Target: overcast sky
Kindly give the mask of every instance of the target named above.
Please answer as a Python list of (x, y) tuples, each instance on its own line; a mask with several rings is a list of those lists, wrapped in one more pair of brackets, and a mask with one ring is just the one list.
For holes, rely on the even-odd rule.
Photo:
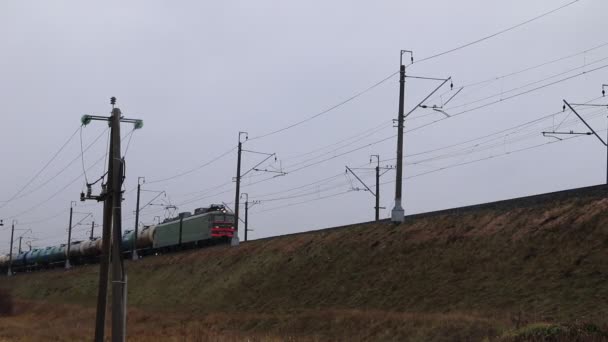
[[(144, 119), (145, 127), (131, 134), (132, 126), (122, 125), (123, 153), (128, 144), (123, 230), (132, 229), (137, 177), (145, 177), (144, 190), (167, 191), (142, 211), (141, 222), (148, 224), (169, 214), (161, 205), (170, 203), (187, 212), (213, 203), (234, 202), (235, 150), (239, 130), (248, 132), (250, 139), (284, 128), (328, 109), (398, 71), (400, 49), (413, 50), (415, 61), (485, 37), (566, 4), (568, 0), (460, 1), (345, 1), (178, 1), (85, 2), (73, 1), (2, 2), (0, 9), (0, 99), (2, 103), (0, 154), (2, 158), (1, 201), (0, 216), (6, 225), (0, 232), (0, 251), (8, 251), (11, 220), (15, 220), (35, 247), (65, 242), (70, 201), (77, 201), (84, 186), (83, 163), (89, 183), (103, 175), (108, 126), (96, 121), (82, 129), (82, 143), (86, 151), (81, 160), (80, 117), (84, 114), (109, 115), (109, 97), (115, 96), (125, 117)], [(608, 67), (608, 40), (605, 21), (608, 1), (582, 0), (550, 15), (467, 48), (409, 66), (407, 75), (443, 78), (453, 76), (454, 92), (445, 86), (425, 104), (440, 106), (464, 85), (464, 89), (443, 108), (452, 118), (430, 109), (417, 109), (406, 122), (405, 150), (404, 197), (406, 214), (417, 213), (604, 183), (606, 175), (606, 150), (595, 137), (585, 136), (565, 141), (542, 137), (540, 131), (589, 131), (569, 112), (561, 113), (562, 99), (580, 103), (600, 97), (602, 84), (608, 83)], [(259, 168), (287, 172), (285, 176), (269, 179), (277, 173), (250, 172), (243, 180), (242, 192), (259, 201), (250, 211), (251, 238), (256, 238), (372, 220), (374, 200), (369, 192), (347, 190), (362, 187), (353, 177), (344, 174), (345, 167), (368, 167), (371, 154), (379, 154), (383, 165), (395, 165), (396, 129), (391, 126), (398, 109), (398, 77), (394, 77), (346, 104), (293, 128), (244, 143), (246, 150), (277, 154)], [(439, 84), (434, 81), (409, 78), (406, 85), (406, 108), (410, 110)], [(382, 217), (389, 217), (394, 201), (394, 170), (382, 175), (381, 199)], [(606, 108), (578, 107), (592, 126), (605, 137), (607, 127)], [(92, 212), (95, 222), (101, 223), (101, 204), (77, 202), (74, 222), (91, 223), (84, 213)], [(244, 172), (265, 158), (263, 154), (243, 153)], [(370, 187), (374, 184), (373, 170), (355, 170)], [(86, 239), (88, 226), (76, 226), (73, 238)], [(142, 206), (158, 193), (142, 192)], [(45, 169), (47, 163), (67, 140), (67, 145)], [(156, 182), (193, 170), (183, 176)], [(600, 98), (593, 103), (608, 103)]]

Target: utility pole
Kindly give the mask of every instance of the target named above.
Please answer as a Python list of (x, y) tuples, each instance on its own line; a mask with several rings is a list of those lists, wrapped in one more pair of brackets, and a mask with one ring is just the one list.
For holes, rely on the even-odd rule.
[(81, 120), (83, 125), (89, 124), (92, 120), (96, 120), (109, 122), (111, 129), (111, 140), (109, 152), (108, 181), (104, 190), (100, 196), (90, 196), (90, 184), (86, 184), (88, 188), (87, 195), (81, 194), (81, 200), (89, 199), (104, 200), (104, 213), (102, 243), (102, 252), (100, 264), (100, 272), (95, 333), (95, 342), (104, 342), (105, 313), (107, 298), (108, 275), (110, 258), (111, 253), (112, 285), (112, 341), (125, 341), (126, 335), (125, 325), (126, 321), (126, 273), (123, 267), (121, 247), (121, 211), (122, 193), (121, 188), (123, 179), (123, 161), (120, 154), (120, 122), (134, 123), (134, 129), (143, 128), (143, 120), (122, 118), (120, 109), (115, 107), (116, 98), (111, 97), (112, 115), (108, 117), (88, 115), (84, 115)]
[(71, 267), (69, 258), (70, 258), (71, 235), (72, 229), (73, 208), (73, 207), (76, 203), (75, 201), (71, 201), (70, 206), (69, 226), (68, 227), (68, 237), (66, 249), (66, 254), (65, 269), (70, 269)]
[(398, 126), (397, 157), (396, 177), (395, 200), (395, 204), (391, 214), (391, 221), (395, 223), (400, 223), (404, 221), (404, 210), (402, 206), (402, 186), (403, 164), (404, 116), (404, 100), (405, 78), (405, 66), (403, 63), (403, 54), (408, 52), (411, 56), (411, 60), (413, 64), (413, 55), (412, 51), (402, 50), (400, 52), (400, 74), (399, 83), (400, 81), (398, 116), (397, 123), (398, 121)]
[(376, 175), (376, 184), (375, 201), (376, 199), (375, 208), (375, 221), (379, 221), (380, 199), (380, 156), (378, 155), (373, 155), (371, 156), (370, 157), (370, 162), (373, 157), (377, 157), (377, 165), (375, 169)]
[(11, 271), (12, 265), (13, 245), (13, 241), (15, 226), (15, 220), (12, 221), (11, 236), (10, 242), (9, 257), (8, 271), (7, 275), (10, 276), (12, 276), (12, 269)]
[(21, 251), (22, 240), (22, 236), (19, 237), (18, 253), (19, 254), (21, 254), (22, 250)]
[(124, 311), (124, 287), (126, 287), (123, 265), (123, 256), (121, 252), (121, 244), (122, 232), (121, 228), (122, 180), (123, 162), (121, 158), (121, 149), (120, 128), (121, 112), (119, 108), (114, 108), (112, 113), (111, 124), (112, 129), (111, 142), (113, 153), (113, 159), (110, 166), (113, 170), (112, 178), (108, 180), (112, 183), (112, 216), (113, 220), (111, 264), (112, 276), (112, 337), (113, 341), (125, 341), (125, 333), (124, 318), (126, 314)]
[[(440, 78), (413, 76), (406, 76), (405, 69), (403, 62), (403, 57), (404, 53), (410, 54), (411, 63), (414, 63), (413, 52), (408, 50), (400, 50), (400, 81), (399, 102), (398, 123), (397, 162), (396, 171), (395, 205), (391, 213), (391, 221), (395, 223), (400, 223), (404, 221), (404, 210), (402, 204), (403, 170), (403, 152), (404, 130), (404, 124), (405, 118), (415, 111), (418, 108), (427, 108), (424, 104), (427, 100), (445, 84), (452, 79), (450, 77), (446, 79)], [(444, 81), (428, 95), (416, 106), (404, 115), (405, 99), (405, 77), (436, 81)], [(448, 101), (451, 101), (460, 91), (456, 92)], [(450, 116), (442, 110), (437, 110), (448, 117)], [(440, 109), (440, 107), (434, 106), (434, 110)], [(453, 91), (453, 82), (450, 87)]]
[(138, 227), (139, 223), (140, 201), (141, 184), (140, 181), (142, 178), (145, 184), (145, 178), (143, 177), (138, 177), (137, 193), (136, 208), (135, 224), (133, 241), (132, 246), (132, 260), (138, 260), (137, 249)]
[(244, 225), (245, 223), (244, 237), (244, 241), (248, 241), (248, 231), (253, 231), (248, 228), (248, 210), (256, 204), (260, 203), (260, 201), (254, 201), (250, 202), (249, 200), (248, 193), (242, 193), (240, 197), (244, 196), (246, 197), (245, 204), (245, 218)]
[[(380, 167), (380, 159), (379, 155), (370, 155), (370, 164), (375, 156), (377, 159), (377, 166), (374, 168), (375, 172), (375, 178), (376, 182), (375, 187), (375, 192), (370, 189), (370, 187), (352, 170), (370, 170), (370, 168), (350, 168), (346, 165), (346, 173), (350, 172), (366, 189), (353, 188), (353, 190), (363, 190), (367, 191), (372, 194), (375, 198), (375, 220), (379, 222), (379, 213), (380, 209), (385, 209), (384, 207), (380, 207), (380, 176), (392, 169), (392, 167)], [(387, 170), (383, 173), (381, 173), (380, 170)]]
[(95, 239), (94, 238), (94, 232), (95, 222), (93, 221), (91, 226), (90, 239), (91, 240)]
[[(240, 219), (239, 214), (240, 184), (241, 178), (248, 174), (249, 172), (253, 171), (273, 173), (277, 173), (274, 177), (283, 176), (287, 173), (280, 170), (259, 169), (258, 167), (269, 159), (273, 157), (276, 163), (277, 158), (275, 153), (266, 153), (257, 151), (245, 150), (242, 149), (242, 141), (241, 136), (245, 134), (245, 142), (248, 138), (248, 132), (239, 132), (238, 145), (237, 171), (236, 180), (235, 206), (234, 210), (235, 214), (235, 233), (233, 236), (231, 243), (232, 246), (239, 246), (238, 229)], [(242, 152), (246, 152), (264, 155), (267, 157), (251, 168), (243, 174), (241, 174), (241, 160)], [(245, 230), (245, 235), (248, 233)]]
[[(109, 192), (110, 184), (106, 184), (105, 193), (103, 189), (100, 198), (103, 198), (103, 212), (102, 235), (102, 252), (100, 258), (100, 270), (98, 288), (98, 293), (96, 313), (95, 342), (104, 342), (106, 309), (107, 303), (107, 295), (110, 255), (111, 235), (112, 225), (111, 221), (112, 213), (112, 200)], [(112, 175), (112, 169), (108, 168), (108, 180)], [(112, 159), (113, 153), (110, 148), (109, 155), (110, 162)]]
[(241, 169), (242, 142), (241, 137), (243, 135), (245, 135), (245, 140), (247, 140), (248, 136), (247, 132), (239, 132), (238, 139), (238, 148), (236, 182), (235, 204), (234, 208), (235, 220), (234, 229), (235, 227), (235, 233), (231, 241), (231, 246), (238, 246), (239, 244), (238, 230), (239, 222), (239, 207), (240, 191)]

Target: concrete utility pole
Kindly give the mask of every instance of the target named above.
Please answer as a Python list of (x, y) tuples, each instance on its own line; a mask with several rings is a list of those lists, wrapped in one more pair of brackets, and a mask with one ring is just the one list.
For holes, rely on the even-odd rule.
[[(411, 57), (411, 64), (414, 60), (412, 51), (405, 50), (401, 50), (400, 55), (400, 88), (399, 97), (398, 130), (396, 179), (395, 200), (395, 205), (391, 213), (391, 220), (395, 223), (400, 223), (404, 221), (404, 210), (402, 204), (403, 170), (403, 152), (404, 130), (404, 124), (405, 118), (415, 111), (418, 108), (428, 108), (423, 104), (444, 85), (452, 79), (450, 77), (446, 79), (440, 78), (413, 76), (406, 76), (405, 71), (405, 66), (403, 63), (403, 53), (409, 53)], [(406, 77), (420, 79), (436, 81), (444, 81), (429, 94), (416, 106), (406, 114), (404, 114), (404, 90)], [(448, 117), (450, 116), (442, 110), (442, 107), (432, 106), (433, 109), (440, 112)], [(449, 99), (448, 102), (452, 100), (462, 89), (461, 89)], [(452, 91), (454, 86), (452, 82), (450, 88)]]
[(370, 162), (372, 157), (376, 157), (377, 159), (377, 165), (375, 169), (376, 175), (376, 184), (375, 201), (376, 199), (375, 208), (375, 221), (379, 221), (379, 213), (380, 207), (379, 203), (380, 199), (380, 159), (379, 155), (374, 155), (370, 156)]
[[(109, 270), (110, 255), (111, 233), (112, 201), (110, 193), (110, 184), (106, 184), (106, 193), (102, 193), (103, 199), (103, 212), (102, 235), (102, 252), (100, 258), (100, 268), (98, 288), (98, 293), (96, 313), (95, 342), (104, 342), (106, 309), (107, 301), (107, 294)], [(112, 175), (112, 169), (108, 168), (108, 180)], [(112, 159), (113, 153), (110, 148), (109, 155), (110, 162)]]
[(235, 205), (234, 204), (235, 224), (234, 222), (235, 233), (231, 241), (231, 246), (238, 246), (239, 244), (238, 230), (239, 222), (239, 207), (240, 191), (241, 169), (242, 142), (241, 137), (243, 135), (245, 135), (245, 140), (247, 140), (248, 136), (247, 132), (239, 132), (238, 139), (238, 148), (236, 182)]
[[(380, 159), (379, 155), (370, 155), (370, 164), (375, 156), (377, 159), (377, 165), (374, 169), (376, 174), (375, 180), (376, 180), (375, 188), (375, 192), (370, 189), (370, 187), (352, 170), (370, 170), (370, 168), (350, 168), (346, 165), (346, 173), (350, 172), (365, 188), (364, 190), (372, 194), (375, 198), (375, 220), (379, 222), (380, 212), (379, 214), (380, 209), (385, 209), (384, 207), (380, 207), (379, 203), (380, 199), (380, 177), (383, 173), (380, 173), (380, 170), (386, 170), (385, 173), (394, 168), (391, 167), (380, 167)], [(363, 189), (356, 188), (353, 190), (361, 190)]]
[[(240, 186), (240, 181), (242, 177), (246, 176), (249, 172), (254, 171), (261, 172), (276, 173), (275, 177), (282, 176), (288, 173), (282, 171), (282, 169), (278, 170), (259, 169), (258, 167), (271, 158), (274, 157), (275, 162), (277, 162), (277, 158), (275, 153), (269, 153), (247, 150), (242, 150), (242, 141), (241, 136), (245, 134), (245, 140), (248, 140), (248, 132), (239, 132), (238, 147), (237, 172), (236, 179), (235, 208), (234, 207), (235, 216), (235, 233), (233, 236), (231, 243), (232, 246), (238, 246), (239, 242), (238, 233), (239, 219), (240, 221), (239, 212)], [(241, 160), (242, 152), (254, 153), (255, 154), (265, 155), (267, 157), (261, 161), (243, 174), (241, 174)], [(244, 234), (247, 234), (246, 230)]]
[(66, 249), (66, 254), (65, 269), (69, 269), (71, 268), (70, 259), (69, 261), (70, 255), (71, 237), (72, 227), (73, 211), (73, 207), (76, 203), (75, 201), (71, 201), (70, 206), (69, 224), (68, 229), (68, 237)]
[(244, 241), (248, 241), (248, 231), (253, 231), (248, 228), (248, 210), (256, 204), (260, 203), (260, 201), (254, 201), (250, 202), (249, 200), (248, 193), (242, 193), (240, 197), (244, 196), (246, 197), (245, 204), (245, 219), (244, 223), (245, 223), (244, 237)]
[(125, 341), (126, 335), (126, 273), (123, 267), (121, 244), (122, 233), (121, 228), (121, 217), (123, 162), (120, 153), (120, 122), (134, 123), (136, 129), (143, 127), (143, 121), (139, 120), (122, 118), (120, 109), (115, 108), (116, 98), (112, 97), (111, 102), (113, 108), (111, 117), (84, 115), (81, 120), (84, 126), (94, 120), (109, 122), (111, 129), (111, 140), (109, 152), (108, 181), (106, 185), (106, 191), (99, 196), (90, 196), (90, 184), (86, 184), (89, 188), (88, 195), (81, 194), (81, 200), (89, 199), (104, 200), (104, 213), (102, 243), (102, 252), (100, 264), (100, 272), (95, 333), (95, 342), (104, 342), (105, 313), (107, 298), (108, 272), (111, 253), (112, 279), (112, 341)]
[(95, 222), (93, 221), (91, 226), (90, 239), (91, 240), (95, 239), (94, 238), (94, 232)]
[(136, 205), (136, 209), (135, 224), (133, 241), (132, 248), (132, 260), (138, 260), (137, 249), (138, 227), (139, 223), (140, 201), (141, 184), (140, 181), (142, 178), (145, 184), (145, 178), (143, 177), (138, 177), (137, 196)]
[(391, 214), (391, 221), (395, 223), (400, 223), (404, 221), (404, 210), (402, 206), (402, 187), (403, 165), (403, 144), (404, 136), (403, 138), (404, 130), (404, 99), (405, 77), (405, 66), (403, 63), (403, 54), (407, 52), (412, 55), (412, 62), (413, 60), (413, 56), (411, 51), (401, 50), (400, 53), (400, 81), (398, 118), (397, 120), (398, 124), (397, 158), (396, 177), (395, 200), (395, 204)]
[(113, 160), (109, 167), (113, 169), (112, 179), (108, 180), (112, 183), (112, 215), (113, 219), (111, 265), (112, 273), (112, 335), (113, 341), (125, 341), (126, 333), (125, 335), (124, 316), (126, 316), (124, 298), (124, 289), (126, 286), (123, 265), (123, 256), (121, 252), (121, 244), (122, 232), (121, 227), (122, 183), (122, 179), (123, 162), (121, 158), (121, 150), (120, 127), (121, 114), (120, 109), (115, 108), (111, 119), (112, 135), (111, 143), (113, 152)]
[(18, 253), (19, 254), (21, 254), (22, 250), (21, 251), (22, 240), (22, 236), (19, 237)]
[(12, 221), (11, 236), (10, 242), (9, 257), (8, 271), (7, 274), (8, 276), (12, 276), (12, 264), (13, 246), (13, 242), (15, 226), (15, 220)]

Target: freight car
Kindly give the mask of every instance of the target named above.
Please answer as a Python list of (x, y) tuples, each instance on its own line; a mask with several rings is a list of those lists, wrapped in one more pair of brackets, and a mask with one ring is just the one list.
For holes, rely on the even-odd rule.
[[(136, 249), (139, 256), (166, 253), (184, 249), (194, 248), (229, 242), (235, 233), (234, 225), (235, 215), (224, 206), (212, 204), (208, 207), (195, 209), (194, 213), (182, 212), (177, 217), (168, 219), (157, 225), (146, 226), (138, 232), (135, 242), (135, 231), (127, 230), (123, 233), (121, 247), (125, 257), (130, 257), (133, 249)], [(11, 267), (13, 271), (29, 271), (44, 268), (54, 267), (65, 263), (68, 250), (66, 243), (61, 245), (35, 249), (17, 254), (13, 253)], [(98, 262), (101, 254), (102, 238), (94, 238), (87, 241), (74, 241), (70, 243), (69, 254), (70, 264), (75, 265), (93, 263)], [(0, 273), (8, 270), (10, 256), (6, 255), (0, 255)]]

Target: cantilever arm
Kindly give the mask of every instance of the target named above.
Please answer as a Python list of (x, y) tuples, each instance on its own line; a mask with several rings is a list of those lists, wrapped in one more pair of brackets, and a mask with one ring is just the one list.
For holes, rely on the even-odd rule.
[(597, 133), (578, 113), (576, 111), (566, 100), (563, 100), (563, 101), (577, 116), (593, 133), (600, 141), (603, 145), (608, 147), (608, 145)]

